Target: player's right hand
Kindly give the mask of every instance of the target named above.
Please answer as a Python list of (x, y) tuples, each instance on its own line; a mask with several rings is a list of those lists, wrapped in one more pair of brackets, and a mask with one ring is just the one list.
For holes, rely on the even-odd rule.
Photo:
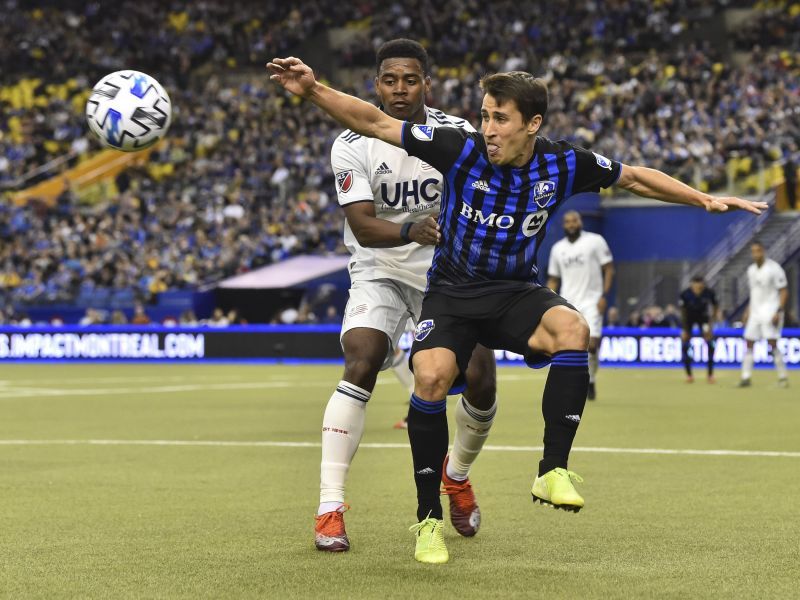
[(275, 58), (270, 62), (266, 66), (271, 74), (270, 79), (282, 85), (285, 89), (293, 94), (305, 97), (310, 93), (316, 84), (316, 80), (312, 69), (303, 63), (300, 59), (293, 57), (283, 58)]
[(441, 235), (437, 221), (432, 217), (429, 216), (424, 219), (413, 224), (409, 230), (408, 234), (411, 239), (415, 242), (422, 245), (435, 245), (439, 243), (441, 239)]

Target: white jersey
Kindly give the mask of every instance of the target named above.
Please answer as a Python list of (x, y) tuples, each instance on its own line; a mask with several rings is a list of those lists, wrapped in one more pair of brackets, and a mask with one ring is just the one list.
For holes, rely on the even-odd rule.
[(611, 263), (613, 259), (609, 248), (603, 237), (594, 233), (583, 231), (574, 242), (570, 242), (566, 237), (557, 242), (551, 249), (548, 270), (548, 276), (561, 278), (559, 294), (580, 310), (596, 305), (603, 293), (603, 283), (602, 266)]
[(767, 258), (760, 267), (754, 263), (747, 268), (747, 275), (750, 291), (750, 315), (758, 318), (771, 319), (780, 307), (780, 298), (779, 291), (787, 286), (787, 280), (784, 270), (777, 262)]
[[(404, 150), (377, 139), (365, 137), (346, 129), (335, 141), (331, 151), (331, 162), (336, 181), (339, 204), (343, 206), (364, 201), (374, 201), (376, 217), (395, 223), (416, 222), (428, 216), (438, 217), (442, 192), (442, 174), (419, 158), (409, 156)], [(385, 278), (405, 283), (423, 292), (426, 287), (426, 276), (432, 260), (434, 247), (413, 243), (391, 248), (368, 248), (360, 245), (347, 222), (345, 222), (344, 243), (352, 255), (349, 265), (351, 282)], [(427, 124), (434, 126), (445, 125), (475, 131), (467, 121), (426, 107)]]

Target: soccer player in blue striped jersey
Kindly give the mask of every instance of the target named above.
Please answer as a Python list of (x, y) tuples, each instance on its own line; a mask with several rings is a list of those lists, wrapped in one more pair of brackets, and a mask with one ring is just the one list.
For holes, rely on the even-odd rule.
[(659, 171), (643, 167), (628, 166), (563, 141), (553, 141), (538, 135), (548, 108), (546, 83), (525, 72), (500, 73), (483, 78), (482, 133), (410, 123), (394, 119), (370, 104), (318, 83), (309, 67), (295, 57), (270, 61), (271, 78), (290, 92), (305, 97), (352, 131), (401, 147), (435, 167), (444, 177), (439, 225), (441, 234), (428, 275), (428, 286), (412, 349), (415, 390), (411, 397), (408, 425), (418, 498), (415, 559), (424, 563), (444, 563), (450, 558), (444, 541), (439, 482), (448, 442), (445, 397), (450, 386), (461, 380), (475, 343), (523, 354), (530, 367), (550, 366), (541, 405), (545, 423), (543, 456), (531, 492), (535, 501), (578, 512), (585, 503), (571, 482), (581, 479), (567, 469), (569, 452), (583, 412), (589, 383), (587, 351), (590, 329), (580, 313), (554, 292), (537, 284), (536, 256), (551, 213), (573, 194), (617, 185), (636, 194), (668, 202), (701, 207), (713, 213), (739, 208), (758, 214), (767, 204), (701, 193)]

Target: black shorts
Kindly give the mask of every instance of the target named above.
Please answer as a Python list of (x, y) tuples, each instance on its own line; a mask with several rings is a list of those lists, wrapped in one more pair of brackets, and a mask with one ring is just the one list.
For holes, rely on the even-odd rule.
[(701, 333), (705, 332), (705, 328), (709, 326), (709, 320), (707, 315), (693, 315), (689, 314), (683, 323), (683, 331), (687, 332), (691, 334), (695, 325), (697, 325)]
[(416, 328), (409, 363), (417, 351), (435, 348), (447, 348), (454, 352), (460, 373), (454, 384), (453, 389), (463, 386), (465, 373), (475, 345), (479, 343), (488, 348), (506, 350), (522, 355), (529, 366), (540, 369), (550, 363), (550, 356), (535, 353), (528, 347), (528, 341), (546, 311), (555, 306), (564, 306), (576, 310), (566, 300), (548, 288), (530, 286), (520, 290), (491, 292), (472, 298), (458, 297), (435, 291), (428, 291), (423, 301), (420, 319)]

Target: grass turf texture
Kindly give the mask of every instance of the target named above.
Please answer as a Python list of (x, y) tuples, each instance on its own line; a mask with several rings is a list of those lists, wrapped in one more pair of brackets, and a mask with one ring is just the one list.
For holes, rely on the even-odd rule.
[[(800, 566), (800, 520), (797, 516), (800, 457), (659, 455), (574, 451), (569, 467), (587, 478), (579, 488), (588, 504), (578, 516), (532, 504), (529, 492), (539, 452), (485, 450), (471, 473), (484, 518), (476, 538), (461, 539), (447, 522), (446, 537), (452, 561), (444, 566), (420, 565), (413, 560), (413, 538), (407, 531), (415, 510), (410, 452), (405, 448), (361, 448), (349, 478), (347, 525), (353, 550), (337, 556), (318, 552), (313, 547), (313, 514), (317, 506), (319, 447), (98, 445), (0, 444), (0, 598), (111, 597), (440, 598), (795, 597)], [(5, 365), (0, 373), (0, 440), (197, 440), (318, 442), (322, 411), (342, 369), (330, 366), (71, 366)], [(752, 389), (733, 389), (739, 372), (721, 371), (717, 385), (685, 384), (678, 370), (600, 370), (598, 402), (589, 404), (575, 445), (589, 447), (800, 451), (798, 378), (788, 390), (774, 388), (774, 371), (757, 371)], [(541, 442), (540, 400), (545, 373), (509, 367), (500, 371), (498, 416), (488, 444), (537, 447)], [(405, 394), (389, 374), (383, 374), (369, 407), (364, 443), (407, 443), (406, 433), (390, 427), (404, 411)]]

